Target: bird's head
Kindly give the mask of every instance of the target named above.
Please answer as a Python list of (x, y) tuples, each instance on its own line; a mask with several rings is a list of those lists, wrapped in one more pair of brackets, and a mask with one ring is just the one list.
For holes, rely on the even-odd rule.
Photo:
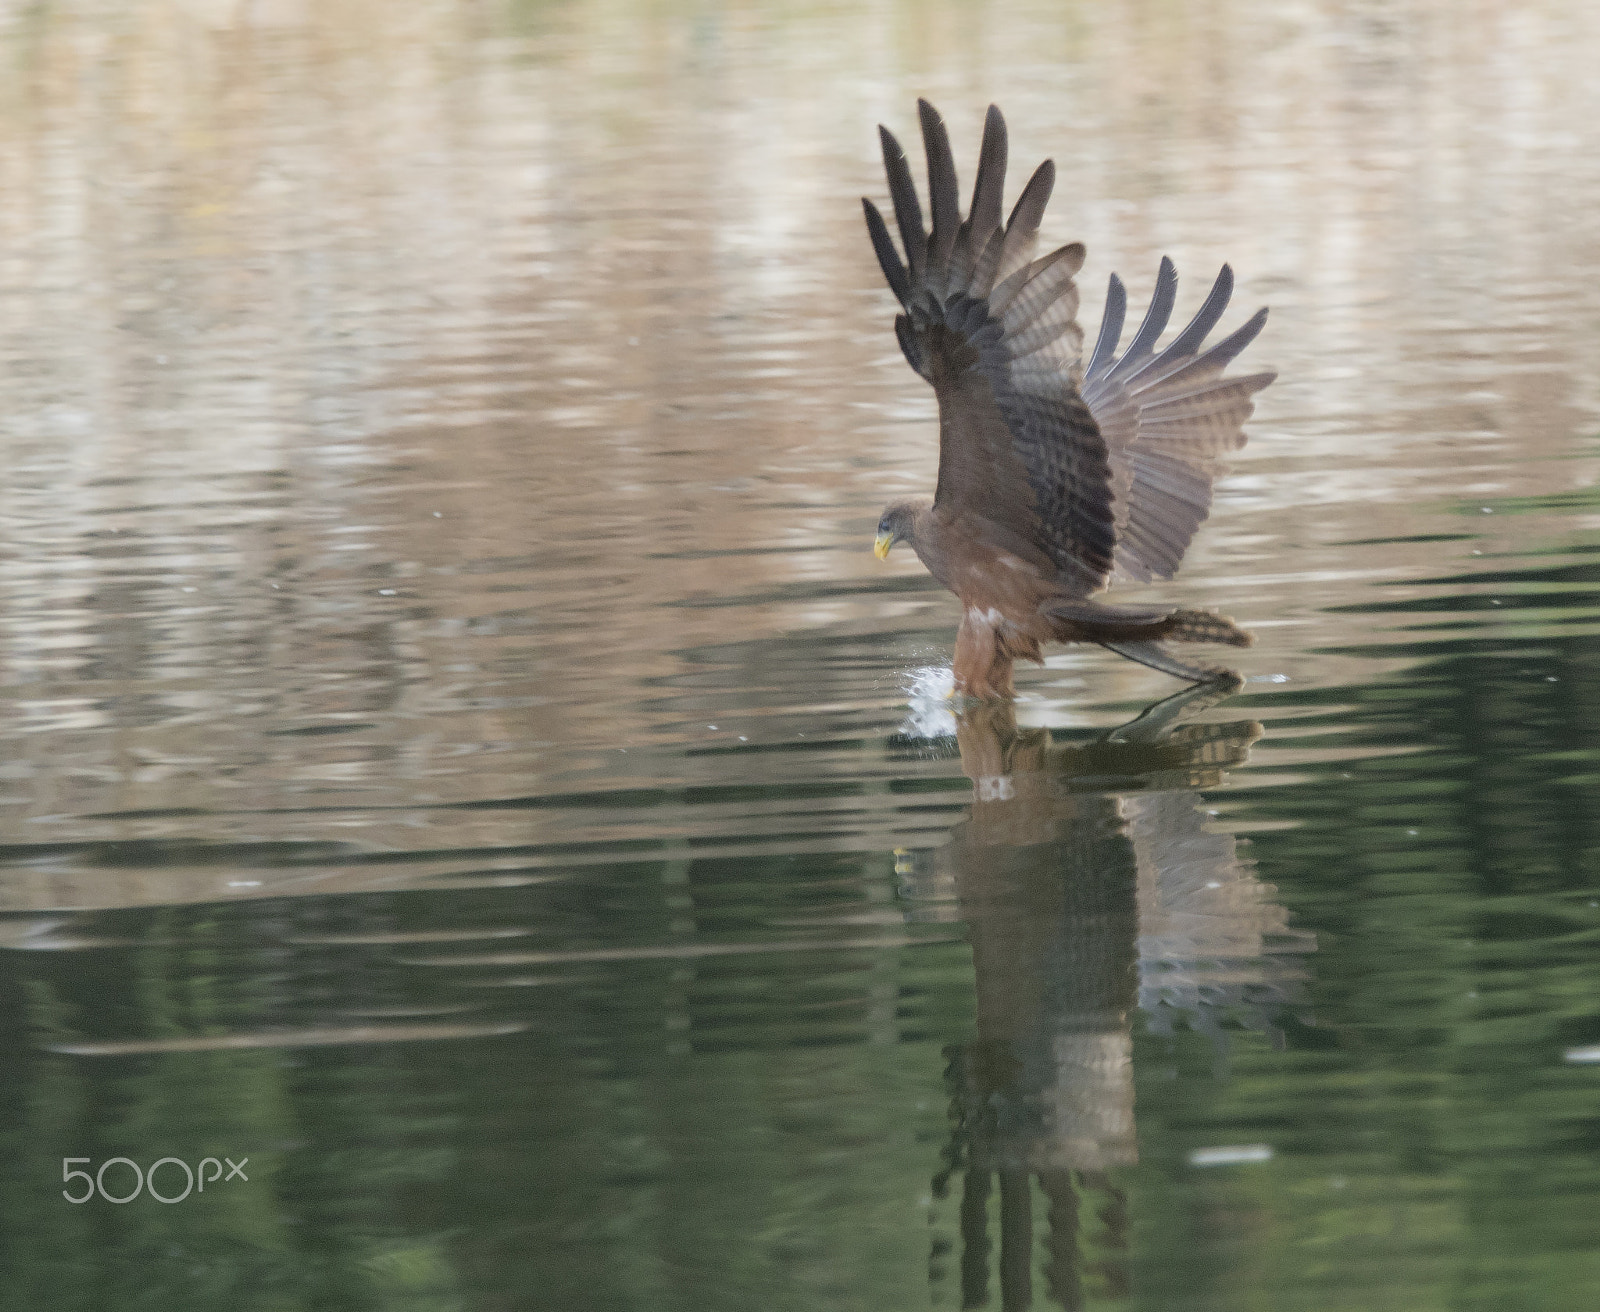
[(913, 503), (898, 503), (887, 508), (880, 519), (877, 529), (874, 546), (875, 555), (881, 560), (886, 559), (890, 550), (897, 542), (913, 538), (915, 530), (915, 522), (920, 508)]

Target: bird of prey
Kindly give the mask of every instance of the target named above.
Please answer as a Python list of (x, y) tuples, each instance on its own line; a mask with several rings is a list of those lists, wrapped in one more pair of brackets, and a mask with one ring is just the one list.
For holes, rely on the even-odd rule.
[(953, 658), (955, 692), (986, 700), (1011, 697), (1014, 659), (1041, 661), (1044, 642), (1094, 642), (1154, 668), (1200, 683), (1226, 672), (1180, 659), (1166, 643), (1204, 641), (1246, 646), (1253, 638), (1223, 615), (1171, 607), (1110, 605), (1090, 599), (1114, 578), (1143, 581), (1172, 578), (1195, 531), (1208, 514), (1218, 458), (1242, 446), (1253, 395), (1274, 380), (1273, 372), (1223, 378), (1225, 367), (1260, 333), (1266, 308), (1209, 348), (1203, 343), (1231, 299), (1233, 275), (1225, 264), (1194, 320), (1157, 351), (1173, 307), (1178, 276), (1163, 257), (1151, 306), (1126, 349), (1117, 354), (1128, 297), (1113, 273), (1096, 347), (1084, 365), (1075, 278), (1086, 252), (1078, 242), (1033, 259), (1040, 223), (1054, 183), (1053, 162), (1039, 165), (1004, 223), (1001, 218), (1008, 135), (998, 107), (988, 109), (970, 210), (963, 221), (947, 128), (933, 106), (919, 100), (932, 224), (927, 231), (905, 154), (890, 131), (879, 131), (903, 259), (874, 203), (863, 200), (872, 245), (902, 311), (894, 322), (900, 346), (912, 368), (933, 386), (940, 410), (940, 460), (934, 501), (890, 505), (878, 524), (875, 551), (881, 560), (897, 542), (907, 541), (936, 580), (957, 595), (964, 609)]

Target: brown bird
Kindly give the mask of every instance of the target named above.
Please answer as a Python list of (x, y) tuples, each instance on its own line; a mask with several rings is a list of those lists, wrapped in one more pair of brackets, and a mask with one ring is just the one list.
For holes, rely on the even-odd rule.
[(894, 323), (907, 362), (934, 387), (940, 414), (940, 460), (934, 502), (892, 504), (880, 520), (874, 549), (881, 560), (898, 541), (908, 541), (931, 574), (963, 603), (954, 661), (955, 691), (983, 699), (1011, 697), (1014, 659), (1041, 661), (1044, 642), (1095, 642), (1142, 663), (1197, 683), (1229, 672), (1180, 660), (1165, 642), (1252, 643), (1252, 637), (1224, 616), (1185, 608), (1109, 605), (1090, 599), (1115, 577), (1139, 581), (1171, 578), (1210, 507), (1217, 458), (1242, 446), (1253, 395), (1274, 380), (1273, 372), (1224, 379), (1223, 370), (1262, 330), (1266, 309), (1208, 349), (1202, 344), (1231, 299), (1233, 275), (1225, 264), (1197, 315), (1165, 348), (1155, 349), (1174, 306), (1177, 276), (1170, 259), (1162, 258), (1152, 303), (1128, 348), (1117, 355), (1127, 297), (1113, 273), (1098, 341), (1085, 367), (1075, 279), (1086, 250), (1076, 242), (1033, 260), (1038, 229), (1055, 180), (1052, 161), (1040, 164), (1002, 225), (1008, 134), (999, 108), (989, 107), (969, 214), (961, 218), (953, 158), (944, 123), (930, 104), (919, 99), (932, 222), (927, 232), (904, 151), (890, 132), (879, 128), (891, 199), (905, 254), (903, 261), (876, 206), (864, 197), (867, 224), (880, 265), (903, 310)]

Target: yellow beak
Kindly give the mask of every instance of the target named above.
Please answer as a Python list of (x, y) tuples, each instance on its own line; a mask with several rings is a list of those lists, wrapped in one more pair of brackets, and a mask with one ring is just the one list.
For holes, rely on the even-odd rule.
[(891, 535), (880, 531), (875, 537), (874, 548), (874, 553), (879, 560), (886, 560), (894, 540)]

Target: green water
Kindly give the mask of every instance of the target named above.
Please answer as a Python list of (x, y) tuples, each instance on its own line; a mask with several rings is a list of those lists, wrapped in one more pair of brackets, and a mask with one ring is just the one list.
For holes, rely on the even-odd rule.
[[(963, 1191), (979, 1188), (969, 1142), (980, 1114), (955, 1071), (986, 1059), (976, 1029), (972, 949), (918, 923), (893, 946), (841, 946), (846, 915), (917, 908), (884, 850), (737, 855), (600, 840), (560, 882), (496, 889), (399, 892), (101, 913), (92, 950), (11, 954), (5, 1082), (19, 1109), (5, 1132), (8, 1306), (278, 1306), (885, 1307), (960, 1304), (961, 1290), (1001, 1292), (998, 1183), (985, 1228), (961, 1221)], [(1578, 1307), (1600, 1286), (1594, 1068), (1562, 1057), (1600, 1040), (1592, 955), (1600, 930), (1593, 781), (1594, 638), (1581, 632), (1582, 564), (1514, 570), (1527, 605), (1568, 611), (1539, 638), (1412, 640), (1408, 672), (1353, 688), (1244, 694), (1226, 712), (1271, 715), (1271, 743), (1347, 750), (1290, 781), (1253, 785), (1248, 765), (1216, 799), (1314, 951), (1258, 997), (1213, 984), (1214, 1001), (1130, 1011), (1137, 1161), (1054, 1171), (1071, 1182), (1077, 1216), (1032, 1178), (1031, 1244), (1038, 1303), (1156, 1307)], [(849, 801), (814, 832), (837, 839), (877, 818), (934, 837), (967, 811), (960, 773), (894, 737), (836, 723), (825, 746), (741, 754), (742, 784), (672, 789), (618, 800), (672, 819), (766, 801), (804, 830), (822, 802)], [(1132, 864), (1082, 842), (1107, 828), (1087, 807), (1043, 842), (991, 846), (975, 877), (1106, 883), (1115, 908), (1039, 910), (1024, 893), (1013, 952), (1090, 954), (1136, 912)], [(469, 1007), (471, 1021), (517, 1032), (429, 1042), (78, 1056), (70, 1048), (106, 1036), (208, 1035), (371, 1015), (448, 1019)], [(250, 1176), (171, 1206), (55, 1203), (59, 1158), (250, 1156)], [(104, 870), (240, 855), (104, 842), (74, 855)], [(811, 785), (760, 785), (767, 754), (814, 758)], [(1272, 1159), (1196, 1168), (1188, 1155), (1207, 1146), (1262, 1144)], [(328, 858), (287, 848), (251, 860), (293, 870)], [(718, 942), (777, 946), (767, 954), (692, 956)], [(1095, 773), (1070, 796), (1095, 805), (1115, 795)], [(553, 844), (505, 854), (562, 870)], [(444, 930), (469, 940), (418, 946), (408, 936)], [(518, 939), (469, 941), (509, 923), (528, 927)], [(626, 948), (664, 945), (692, 950), (660, 960)], [(1135, 774), (1108, 780), (1132, 791), (1164, 782)], [(584, 796), (598, 826), (612, 813), (605, 797)], [(1088, 749), (1058, 731), (1055, 750)]]

